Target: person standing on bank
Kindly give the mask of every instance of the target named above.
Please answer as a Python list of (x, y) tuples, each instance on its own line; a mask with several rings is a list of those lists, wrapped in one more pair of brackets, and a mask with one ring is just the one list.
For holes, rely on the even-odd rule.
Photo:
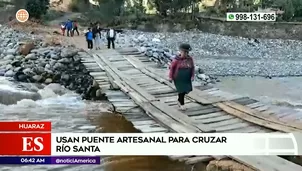
[[(98, 24), (92, 28), (93, 36), (94, 41), (95, 39), (97, 34), (99, 34), (101, 37), (101, 32), (102, 30), (100, 26), (100, 24)], [(95, 43), (96, 43), (96, 42), (95, 41)]]
[(68, 38), (70, 36), (72, 36), (72, 30), (73, 26), (71, 25), (73, 25), (71, 20), (69, 18), (67, 22), (66, 21), (66, 26), (65, 27), (67, 30), (67, 34)]
[(115, 43), (114, 43), (116, 36), (116, 31), (114, 29), (110, 29), (107, 31), (107, 35), (108, 49), (110, 49), (112, 44), (112, 48), (114, 49), (115, 49)]
[(72, 34), (74, 35), (75, 30), (77, 34), (79, 37), (78, 25), (77, 21), (74, 20), (73, 23), (73, 28), (72, 32), (74, 32)]
[(94, 45), (95, 43), (95, 48), (96, 50), (100, 50), (101, 48), (101, 34), (100, 33), (96, 33), (95, 38), (94, 37), (95, 42)]
[(88, 33), (87, 31), (85, 35), (86, 39), (88, 48), (88, 50), (92, 50), (93, 48), (93, 33), (91, 29), (92, 28), (88, 28)]
[(63, 36), (65, 36), (65, 34), (66, 26), (65, 28), (66, 25), (63, 21), (60, 26), (61, 26), (61, 31)]
[(189, 55), (189, 51), (191, 50), (191, 46), (188, 44), (182, 44), (179, 46), (180, 54), (175, 57), (170, 66), (169, 78), (170, 82), (174, 82), (176, 89), (178, 93), (178, 104), (181, 110), (186, 110), (185, 106), (184, 105), (185, 95), (192, 91), (192, 82), (194, 79), (194, 71), (195, 71), (193, 58)]

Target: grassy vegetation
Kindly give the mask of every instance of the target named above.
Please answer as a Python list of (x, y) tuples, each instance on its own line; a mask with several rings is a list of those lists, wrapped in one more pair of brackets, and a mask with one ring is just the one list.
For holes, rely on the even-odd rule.
[(61, 11), (53, 10), (48, 10), (48, 11), (42, 18), (43, 21), (48, 22), (46, 21), (51, 21), (63, 16), (64, 16), (65, 12)]
[(54, 20), (61, 17), (65, 15), (65, 12), (61, 11), (53, 10), (48, 10), (46, 14), (42, 16), (42, 22), (47, 24), (47, 22)]

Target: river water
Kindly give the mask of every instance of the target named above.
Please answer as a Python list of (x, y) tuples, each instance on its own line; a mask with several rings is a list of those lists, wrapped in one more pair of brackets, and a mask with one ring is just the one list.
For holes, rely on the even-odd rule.
[[(103, 132), (133, 132), (136, 130), (130, 122), (114, 114), (106, 112), (110, 105), (106, 102), (99, 102), (85, 101), (81, 100), (80, 96), (61, 87), (54, 84), (49, 86), (43, 87), (40, 85), (36, 85), (25, 83), (19, 83), (8, 81), (5, 77), (0, 77), (0, 107), (0, 120), (5, 121), (52, 121), (52, 132), (68, 132), (85, 133), (90, 132), (97, 127), (101, 127)], [(76, 165), (38, 166), (34, 165), (24, 166), (4, 166), (0, 167), (0, 171), (11, 171), (16, 170), (31, 171), (33, 170), (38, 171), (42, 170), (55, 171), (72, 171), (76, 170), (80, 171), (84, 170), (89, 171), (126, 171), (124, 170), (133, 171), (191, 171), (193, 167), (184, 165), (183, 163), (172, 161), (166, 157), (151, 157), (145, 156), (139, 157), (135, 156), (129, 157), (114, 156), (106, 159), (106, 162), (100, 165), (94, 166)], [(200, 166), (204, 171), (204, 165)]]
[(224, 91), (230, 92), (232, 93), (250, 97), (258, 100), (264, 103), (266, 103), (281, 106), (286, 106), (292, 108), (300, 110), (302, 109), (302, 77), (288, 77), (274, 78), (270, 79), (261, 77), (224, 77), (219, 79), (222, 81), (214, 85), (216, 87)]

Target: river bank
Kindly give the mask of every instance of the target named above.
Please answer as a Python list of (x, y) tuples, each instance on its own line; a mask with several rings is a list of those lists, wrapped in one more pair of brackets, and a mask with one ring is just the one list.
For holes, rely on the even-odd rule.
[[(302, 42), (295, 40), (267, 39), (257, 39), (257, 43), (241, 37), (234, 37), (211, 34), (198, 31), (187, 31), (175, 33), (163, 32), (165, 33), (155, 32), (142, 32), (129, 30), (124, 34), (128, 35), (127, 43), (134, 46), (142, 46), (143, 43), (150, 44), (152, 48), (163, 48), (168, 49), (176, 53), (180, 43), (190, 43), (192, 47), (191, 55), (195, 58), (196, 62), (207, 74), (221, 76), (253, 76), (276, 77), (297, 76), (301, 76), (302, 59), (300, 55), (302, 51)], [(160, 40), (159, 46), (152, 41), (154, 38)]]
[(5, 26), (1, 26), (0, 29), (1, 35), (0, 39), (2, 43), (0, 44), (1, 50), (0, 59), (1, 57), (0, 68), (0, 76), (3, 76), (14, 79), (15, 81), (22, 82), (39, 83), (43, 84), (58, 83), (73, 91), (81, 95), (83, 99), (101, 100), (105, 98), (101, 92), (99, 86), (94, 82), (93, 77), (89, 75), (89, 73), (81, 62), (81, 58), (87, 54), (72, 46), (63, 46), (60, 44), (50, 44), (44, 41), (43, 42), (43, 37), (19, 32)]

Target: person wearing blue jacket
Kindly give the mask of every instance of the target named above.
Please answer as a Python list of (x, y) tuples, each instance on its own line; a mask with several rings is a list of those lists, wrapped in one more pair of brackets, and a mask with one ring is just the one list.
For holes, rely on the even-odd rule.
[(67, 30), (67, 36), (71, 36), (70, 35), (72, 36), (72, 31), (73, 27), (72, 22), (69, 18), (67, 22), (66, 21), (66, 26), (65, 27)]
[(88, 28), (88, 33), (87, 31), (85, 35), (88, 47), (89, 50), (93, 49), (93, 36), (94, 38), (93, 33), (91, 29), (92, 28)]

